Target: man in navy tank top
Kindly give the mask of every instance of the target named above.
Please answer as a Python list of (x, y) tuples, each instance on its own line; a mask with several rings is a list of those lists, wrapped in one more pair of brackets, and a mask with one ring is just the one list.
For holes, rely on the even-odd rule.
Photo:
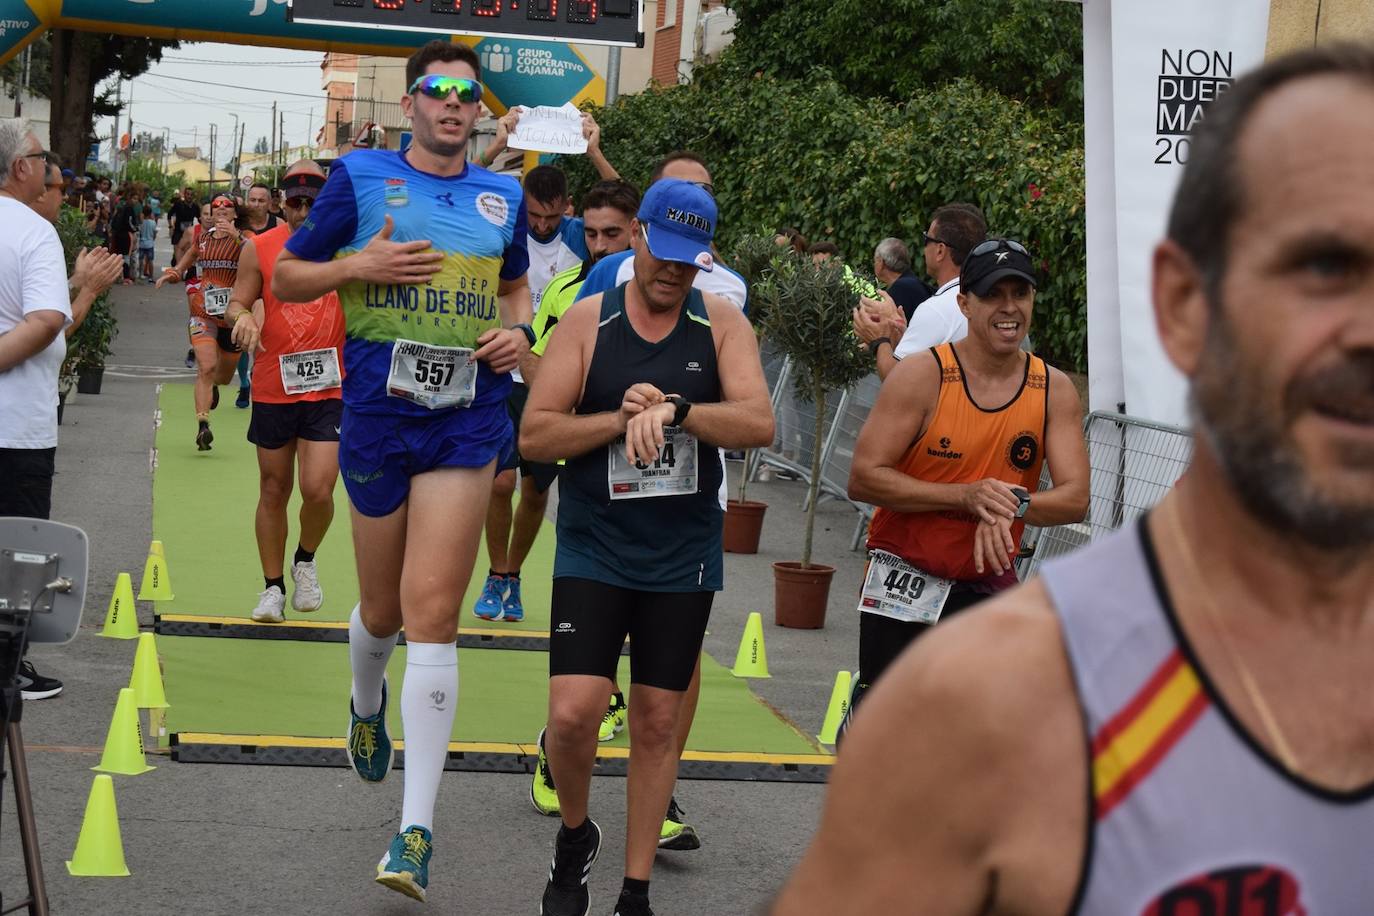
[(773, 418), (753, 330), (736, 304), (692, 288), (697, 273), (714, 269), (711, 245), (718, 211), (711, 194), (691, 182), (664, 178), (646, 192), (632, 229), (637, 241), (631, 280), (576, 304), (559, 321), (530, 394), (520, 435), (520, 452), (536, 462), (568, 458), (561, 480), (551, 617), (549, 715), (544, 744), (557, 786), (562, 824), (541, 906), (544, 916), (584, 916), (589, 910), (587, 879), (601, 844), (601, 829), (588, 816), (588, 800), (601, 714), (606, 708), (624, 639), (631, 640), (630, 756), (625, 882), (614, 912), (620, 916), (647, 916), (649, 875), (680, 759), (674, 731), (700, 651), (714, 593), (722, 588), (722, 510), (716, 494), (725, 473), (718, 449), (754, 447), (772, 442)]
[(1187, 379), (1195, 439), (1191, 466), (1157, 509), (1045, 569), (1041, 576), (934, 630), (909, 649), (867, 699), (835, 767), (819, 833), (778, 901), (773, 913), (1279, 915), (1370, 913), (1374, 902), (1374, 705), (1374, 215), (1374, 47), (1331, 44), (1273, 60), (1236, 82), (1205, 110), (1173, 200), (1165, 239), (1153, 251), (1153, 307), (1163, 351)]

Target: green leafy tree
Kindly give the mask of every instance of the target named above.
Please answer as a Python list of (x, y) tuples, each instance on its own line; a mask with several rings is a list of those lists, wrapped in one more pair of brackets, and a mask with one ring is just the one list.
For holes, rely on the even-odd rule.
[(127, 80), (146, 72), (150, 65), (160, 60), (163, 50), (180, 46), (176, 41), (60, 29), (51, 32), (50, 95), (52, 112), (64, 115), (51, 120), (52, 148), (68, 165), (79, 173), (83, 171), (90, 143), (94, 141), (93, 127), (96, 117), (119, 114), (120, 109), (112, 102), (108, 91), (97, 97), (96, 88), (107, 78), (116, 74)]
[[(620, 98), (616, 105), (597, 112), (606, 154), (626, 178), (643, 187), (657, 159), (669, 150), (686, 148), (700, 153), (710, 165), (721, 214), (716, 243), (727, 253), (746, 235), (772, 236), (782, 226), (795, 226), (809, 237), (833, 240), (855, 265), (866, 265), (876, 244), (887, 235), (916, 241), (936, 206), (966, 200), (983, 208), (993, 233), (1016, 238), (1028, 244), (1041, 272), (1033, 332), (1036, 350), (1060, 368), (1082, 371), (1086, 366), (1086, 284), (1082, 135), (1056, 112), (1017, 101), (968, 79), (914, 91), (902, 104), (850, 93), (845, 86), (818, 73), (803, 81), (760, 76), (724, 62), (697, 68), (693, 82)], [(584, 191), (597, 179), (585, 156), (563, 159), (575, 195)]]
[(970, 77), (1005, 96), (1060, 111), (1070, 122), (1082, 120), (1082, 33), (1080, 4), (1049, 0), (790, 0), (729, 0), (736, 15), (735, 41), (726, 55), (747, 68), (785, 79), (807, 78), (817, 67), (831, 72), (851, 93), (897, 100), (961, 77)]

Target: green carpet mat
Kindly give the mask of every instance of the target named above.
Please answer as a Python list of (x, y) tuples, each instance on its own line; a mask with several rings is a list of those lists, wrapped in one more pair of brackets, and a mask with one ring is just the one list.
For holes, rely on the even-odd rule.
[[(153, 496), (153, 537), (163, 542), (175, 599), (157, 604), (158, 614), (248, 619), (263, 586), (254, 533), (254, 516), (258, 495), (256, 447), (245, 439), (250, 411), (234, 408), (237, 378), (233, 384), (221, 387), (221, 404), (210, 416), (215, 443), (208, 453), (195, 450), (196, 428), (192, 384), (163, 384), (159, 402), (161, 422), (156, 435), (157, 457)], [(316, 558), (326, 603), (320, 610), (306, 615), (286, 608), (287, 620), (308, 623), (345, 622), (358, 598), (348, 501), (341, 479), (335, 487), (335, 517)], [(481, 621), (471, 613), (488, 569), (485, 541), (479, 546), (473, 579), (461, 607), (459, 627), (547, 633), (555, 538), (553, 526), (546, 521), (523, 570), (525, 618), (519, 623)], [(299, 493), (294, 493), (288, 513), (287, 566), (298, 535)]]

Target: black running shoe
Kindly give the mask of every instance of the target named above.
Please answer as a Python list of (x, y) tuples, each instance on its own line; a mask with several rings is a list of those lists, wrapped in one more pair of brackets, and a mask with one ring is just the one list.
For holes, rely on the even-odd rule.
[(39, 700), (54, 697), (61, 693), (64, 685), (59, 680), (38, 674), (29, 660), (23, 660), (21, 664), (18, 680), (22, 698), (28, 700)]
[(614, 911), (613, 916), (654, 916), (647, 895), (638, 895), (622, 890)]
[(220, 394), (217, 386), (212, 386), (212, 399), (210, 409), (213, 410), (218, 407), (220, 400)]
[(591, 868), (597, 857), (601, 843), (601, 829), (588, 817), (589, 836), (580, 843), (568, 842), (566, 827), (560, 827), (556, 840), (554, 856), (551, 863), (550, 874), (542, 899), (540, 909), (541, 916), (587, 916), (590, 906), (587, 882)]
[(196, 445), (198, 450), (203, 451), (211, 450), (211, 444), (214, 438), (209, 426), (206, 425), (199, 428), (195, 439)]
[(236, 408), (245, 409), (249, 407), (251, 402), (250, 397), (250, 388), (247, 386), (240, 386), (235, 404)]

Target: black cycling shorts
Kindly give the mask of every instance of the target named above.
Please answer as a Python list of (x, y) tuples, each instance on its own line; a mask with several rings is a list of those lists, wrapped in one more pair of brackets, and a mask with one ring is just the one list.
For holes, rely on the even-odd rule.
[(715, 593), (711, 591), (691, 592), (653, 592), (629, 589), (580, 578), (560, 577), (553, 579), (549, 665), (550, 675), (589, 675), (615, 679), (620, 655), (627, 634), (630, 639), (631, 683), (684, 692), (690, 684), (699, 657)]
[(232, 341), (232, 328), (220, 326), (216, 330), (216, 340), (220, 350), (227, 353), (237, 353), (241, 352), (241, 348)]
[(498, 468), (498, 472), (520, 468), (521, 474), (532, 479), (539, 493), (547, 492), (559, 475), (559, 465), (555, 463), (546, 463), (527, 461), (519, 455), (518, 446), (520, 423), (528, 396), (528, 386), (516, 381), (507, 400), (507, 410), (514, 428), (514, 445), (506, 459)]
[[(866, 686), (872, 686), (910, 644), (934, 628), (931, 624), (904, 621), (873, 613), (863, 612), (860, 618), (859, 682)], [(956, 583), (951, 590), (938, 622), (944, 622), (956, 614), (992, 596)]]
[(254, 402), (247, 434), (247, 440), (264, 449), (279, 449), (294, 439), (328, 442), (339, 442), (342, 419), (342, 401), (339, 397), (315, 401), (301, 401), (283, 404)]

